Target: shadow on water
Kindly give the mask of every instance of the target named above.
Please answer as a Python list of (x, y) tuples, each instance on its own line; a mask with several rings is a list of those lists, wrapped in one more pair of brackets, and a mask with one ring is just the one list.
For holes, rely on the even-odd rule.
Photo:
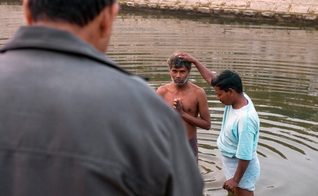
[[(123, 68), (134, 73), (150, 77), (149, 85), (155, 89), (170, 81), (166, 60), (172, 52), (179, 50), (188, 52), (195, 56), (211, 70), (219, 73), (225, 69), (230, 69), (239, 73), (243, 79), (244, 90), (252, 99), (259, 114), (261, 125), (258, 153), (261, 165), (261, 175), (256, 187), (255, 195), (261, 196), (274, 195), (284, 195), (303, 196), (318, 192), (316, 184), (318, 177), (318, 171), (316, 167), (318, 156), (318, 63), (317, 55), (318, 33), (315, 26), (287, 24), (270, 22), (242, 21), (201, 16), (190, 16), (186, 14), (167, 14), (127, 10), (121, 10), (114, 24), (113, 33), (107, 54)], [(214, 91), (202, 78), (195, 68), (191, 72), (190, 81), (202, 87), (206, 92), (208, 97), (212, 126), (209, 131), (198, 129), (199, 151), (199, 166), (205, 181), (204, 195), (214, 195), (223, 196), (227, 193), (221, 188), (225, 178), (222, 170), (221, 155), (217, 148), (216, 143), (220, 128), (224, 106), (216, 100)], [(0, 26), (0, 46), (6, 42), (18, 26), (24, 23), (20, 4), (10, 5), (4, 5), (0, 0)], [(8, 2), (20, 2), (18, 1), (4, 1)]]

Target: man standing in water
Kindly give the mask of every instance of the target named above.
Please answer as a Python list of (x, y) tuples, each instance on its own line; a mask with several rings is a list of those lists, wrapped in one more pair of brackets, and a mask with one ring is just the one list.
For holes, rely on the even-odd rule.
[[(158, 88), (157, 93), (164, 98), (165, 101), (177, 110), (180, 114), (185, 124), (190, 145), (198, 162), (197, 130), (197, 126), (198, 127), (208, 130), (211, 126), (211, 122), (210, 115), (208, 107), (207, 98), (205, 91), (201, 88), (188, 81), (189, 76), (191, 68), (191, 62), (184, 60), (180, 59), (177, 55), (177, 53), (173, 53), (167, 61), (169, 69), (172, 82)], [(200, 118), (197, 116), (200, 115)]]
[(234, 196), (253, 196), (256, 182), (260, 174), (260, 166), (256, 151), (258, 143), (260, 123), (259, 118), (252, 101), (247, 94), (243, 93), (243, 87), (241, 79), (239, 75), (229, 70), (224, 71), (217, 76), (209, 70), (196, 59), (187, 53), (179, 53), (178, 57), (195, 65), (203, 77), (214, 89), (219, 100), (226, 105), (223, 118), (221, 130), (217, 142), (218, 147), (222, 154), (223, 168), (227, 180), (222, 187), (230, 192), (234, 192)]
[(12, 37), (0, 50), (0, 191), (0, 195), (51, 196), (55, 195), (88, 196), (107, 195), (114, 196), (155, 195), (178, 196), (195, 196), (203, 194), (203, 180), (188, 143), (183, 122), (173, 109), (165, 103), (143, 79), (123, 70), (104, 54), (108, 46), (112, 28), (119, 6), (114, 0), (24, 0), (23, 5), (27, 25), (19, 28)]

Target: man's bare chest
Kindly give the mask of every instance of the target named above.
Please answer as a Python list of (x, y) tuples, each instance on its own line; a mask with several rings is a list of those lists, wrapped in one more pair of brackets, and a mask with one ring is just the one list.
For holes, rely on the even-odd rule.
[(198, 109), (198, 102), (197, 98), (194, 93), (188, 92), (179, 93), (167, 92), (164, 98), (169, 105), (173, 106), (174, 100), (175, 99), (179, 98), (181, 101), (182, 106), (183, 110), (187, 113), (193, 113), (193, 114), (197, 113)]

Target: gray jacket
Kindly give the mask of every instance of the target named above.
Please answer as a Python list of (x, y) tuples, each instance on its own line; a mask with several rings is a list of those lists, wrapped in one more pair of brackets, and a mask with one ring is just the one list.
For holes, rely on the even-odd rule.
[(44, 27), (25, 27), (20, 28), (0, 51), (0, 195), (59, 195), (108, 195), (112, 196), (127, 195), (140, 195), (151, 196), (163, 195), (202, 196), (203, 180), (186, 138), (186, 132), (180, 117), (173, 109), (164, 102), (146, 82), (139, 77), (121, 70), (116, 64), (94, 48), (68, 32)]

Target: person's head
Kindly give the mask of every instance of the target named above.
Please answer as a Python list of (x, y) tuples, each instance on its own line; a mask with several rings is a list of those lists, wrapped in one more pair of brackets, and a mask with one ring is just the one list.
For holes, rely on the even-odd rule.
[[(64, 0), (24, 0), (23, 3), (27, 25), (43, 25), (70, 31), (86, 41), (94, 45), (97, 49), (102, 50), (107, 48), (109, 38), (113, 21), (118, 11), (118, 5), (115, 0), (74, 0), (70, 1)], [(96, 43), (98, 39), (102, 39), (103, 43)]]
[(221, 72), (217, 77), (212, 80), (211, 84), (214, 88), (218, 99), (223, 103), (226, 105), (231, 105), (235, 100), (236, 94), (242, 94), (243, 92), (243, 87), (242, 82), (240, 76), (236, 73), (232, 71), (228, 70), (224, 70), (226, 71)]
[(169, 57), (167, 61), (167, 62), (169, 69), (171, 78), (175, 85), (180, 86), (184, 85), (187, 82), (189, 74), (190, 74), (191, 67), (191, 63), (182, 59), (175, 55), (178, 53), (175, 53)]

